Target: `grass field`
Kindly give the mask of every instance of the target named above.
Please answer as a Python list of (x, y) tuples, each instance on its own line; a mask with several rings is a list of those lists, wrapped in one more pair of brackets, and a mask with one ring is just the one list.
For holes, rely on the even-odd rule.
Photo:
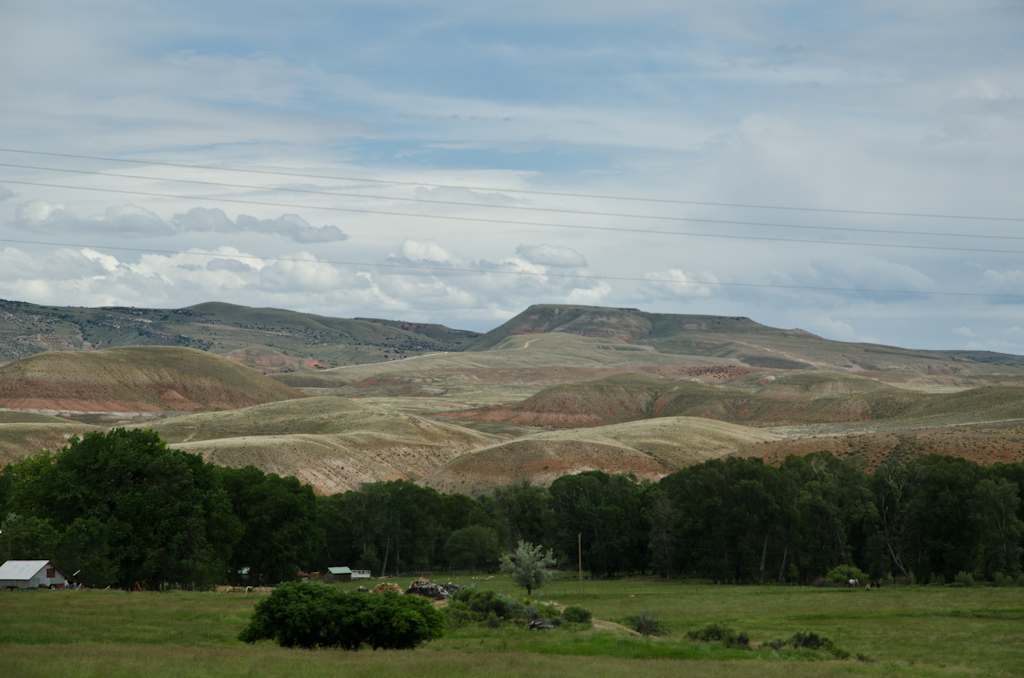
[[(289, 650), (266, 644), (247, 646), (236, 640), (260, 595), (200, 593), (131, 594), (111, 591), (0, 593), (0, 676), (315, 676), (449, 676), (690, 676), (929, 676), (1020, 675), (1024, 672), (1024, 645), (1019, 641), (1024, 611), (1024, 589), (920, 587), (871, 591), (773, 587), (733, 587), (639, 581), (584, 582), (584, 595), (579, 596), (575, 579), (552, 581), (534, 598), (590, 607), (597, 618), (621, 622), (645, 609), (659, 612), (671, 632), (660, 640), (634, 638), (621, 631), (563, 629), (540, 633), (509, 627), (490, 629), (471, 627), (448, 631), (444, 638), (413, 651), (359, 652)], [(822, 660), (811, 653), (733, 650), (687, 641), (684, 632), (718, 621), (747, 632), (755, 645), (808, 629), (827, 636), (843, 649), (871, 657), (872, 661)], [(499, 577), (476, 584), (509, 591), (509, 580)]]

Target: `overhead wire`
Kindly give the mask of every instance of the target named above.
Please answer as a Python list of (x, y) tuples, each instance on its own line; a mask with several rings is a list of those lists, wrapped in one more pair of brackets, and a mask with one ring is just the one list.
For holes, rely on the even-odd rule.
[(799, 239), (777, 237), (659, 230), (587, 225), (577, 225), (548, 222), (535, 222), (467, 216), (439, 215), (344, 207), (286, 203), (191, 195), (180, 195), (134, 190), (79, 186), (5, 179), (2, 183), (143, 196), (277, 207), (379, 215), (440, 220), (508, 225), (642, 234), (776, 242), (839, 246), (849, 246), (1000, 254), (1024, 254), (1024, 250), (973, 248), (911, 244), (871, 243), (855, 241)]
[(514, 271), (497, 269), (437, 266), (411, 264), (377, 263), (324, 259), (309, 259), (209, 252), (200, 252), (151, 248), (137, 248), (103, 245), (0, 238), (0, 242), (20, 244), (88, 249), (121, 251), (151, 254), (194, 256), (217, 258), (310, 264), (322, 264), (342, 266), (457, 273), (568, 279), (621, 281), (706, 286), (856, 293), (871, 293), (928, 296), (1024, 299), (1024, 294), (984, 293), (835, 287), (691, 280), (681, 280), (670, 278), (623, 276), (554, 272)]
[(5, 148), (0, 148), (2, 152), (135, 164), (256, 174), (410, 186), (488, 191), (535, 195), (639, 202), (774, 210), (920, 218), (996, 221), (1007, 222), (1024, 222), (1024, 217), (969, 215), (824, 208), (703, 201), (594, 194), (548, 191), (502, 187), (436, 183), (429, 182), (329, 175), (237, 168), (212, 167), (199, 165), (62, 153)]
[[(0, 167), (107, 177), (243, 189), (268, 192), (281, 192), (314, 195), (470, 207), (489, 209), (502, 209), (534, 212), (678, 222), (690, 222), (728, 225), (753, 226), (843, 232), (970, 238), (1008, 240), (1024, 240), (1024, 236), (942, 232), (793, 224), (769, 222), (639, 214), (516, 205), (493, 205), (471, 202), (397, 196), (388, 196), (286, 187), (272, 187), (209, 181), (205, 180), (147, 176), (99, 171), (0, 163)], [(77, 187), (88, 191), (90, 187)], [(321, 209), (311, 205), (306, 208)], [(8, 180), (0, 179), (0, 183)]]

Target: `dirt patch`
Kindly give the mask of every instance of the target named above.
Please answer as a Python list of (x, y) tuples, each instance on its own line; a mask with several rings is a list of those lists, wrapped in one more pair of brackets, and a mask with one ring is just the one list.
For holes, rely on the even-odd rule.
[(595, 629), (599, 630), (616, 632), (621, 633), (625, 633), (632, 637), (643, 637), (640, 633), (634, 630), (628, 628), (620, 624), (610, 621), (597, 619), (593, 619), (592, 622)]

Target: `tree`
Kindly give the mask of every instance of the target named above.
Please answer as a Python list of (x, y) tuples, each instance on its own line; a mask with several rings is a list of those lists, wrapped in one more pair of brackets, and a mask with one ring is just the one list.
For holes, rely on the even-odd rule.
[(307, 566), (324, 540), (324, 533), (317, 523), (316, 499), (311, 486), (301, 484), (296, 478), (267, 474), (252, 465), (241, 469), (222, 467), (218, 471), (234, 512), (244, 530), (232, 553), (229, 577), (237, 580), (239, 569), (248, 568), (251, 582), (272, 584), (295, 579), (300, 566)]
[(154, 431), (118, 428), (106, 433), (90, 432), (82, 438), (75, 437), (54, 456), (46, 452), (5, 468), (13, 483), (9, 509), (18, 515), (48, 522), (68, 545), (81, 544), (87, 547), (80, 553), (65, 548), (66, 555), (53, 560), (69, 573), (81, 569), (83, 580), (95, 586), (103, 581), (126, 588), (138, 583), (148, 588), (157, 588), (166, 582), (207, 586), (222, 578), (232, 546), (242, 532), (213, 466), (197, 455), (169, 449)]
[(1020, 572), (1020, 562), (1022, 550), (1020, 542), (1024, 531), (1024, 523), (1015, 515), (1020, 502), (1017, 485), (1002, 478), (995, 480), (988, 478), (978, 483), (974, 489), (972, 502), (981, 545), (981, 567), (985, 575), (990, 577), (998, 572), (1016, 577)]
[(452, 533), (445, 545), (442, 553), (444, 558), (450, 566), (456, 569), (471, 570), (485, 570), (492, 571), (498, 564), (501, 554), (497, 532), (493, 529), (479, 525), (470, 525)]
[(540, 587), (552, 577), (544, 568), (553, 566), (555, 562), (553, 552), (549, 549), (545, 555), (543, 551), (543, 546), (533, 544), (520, 540), (514, 552), (502, 555), (500, 568), (502, 573), (510, 575), (516, 585), (527, 590), (528, 595), (532, 594), (532, 590)]

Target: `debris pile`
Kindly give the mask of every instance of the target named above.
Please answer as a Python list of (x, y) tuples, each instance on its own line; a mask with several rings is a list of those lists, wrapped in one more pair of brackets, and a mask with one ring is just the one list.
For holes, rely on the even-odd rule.
[(448, 582), (447, 584), (436, 584), (431, 582), (427, 579), (422, 577), (413, 581), (405, 594), (417, 595), (436, 600), (447, 600), (450, 595), (455, 591), (465, 587)]
[(377, 585), (373, 588), (372, 593), (378, 593), (391, 592), (401, 594), (402, 592), (401, 587), (396, 584), (389, 582), (384, 582)]

